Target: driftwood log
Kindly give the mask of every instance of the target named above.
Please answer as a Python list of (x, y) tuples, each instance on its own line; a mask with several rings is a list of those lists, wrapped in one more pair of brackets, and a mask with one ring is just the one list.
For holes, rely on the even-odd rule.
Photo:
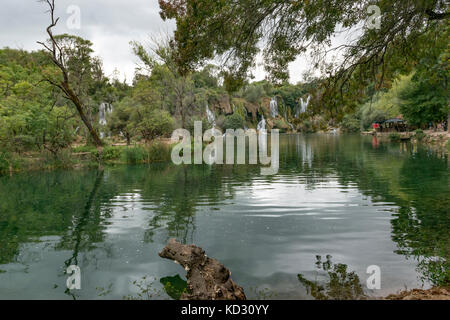
[(172, 260), (181, 265), (187, 272), (187, 282), (188, 292), (182, 293), (181, 300), (247, 300), (242, 288), (235, 283), (231, 278), (231, 272), (222, 264), (215, 259), (208, 257), (202, 248), (192, 245), (184, 245), (178, 242), (174, 239), (170, 239), (168, 244), (159, 254), (160, 257)]

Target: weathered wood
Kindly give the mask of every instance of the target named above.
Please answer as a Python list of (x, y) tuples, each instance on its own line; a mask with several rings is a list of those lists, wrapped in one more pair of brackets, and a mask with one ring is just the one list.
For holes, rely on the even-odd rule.
[(160, 257), (172, 260), (181, 265), (187, 272), (187, 276), (188, 292), (183, 294), (181, 297), (182, 300), (247, 300), (242, 288), (235, 283), (231, 278), (231, 273), (223, 264), (219, 263), (216, 259), (208, 257), (203, 249), (194, 245), (184, 245), (178, 242), (174, 239), (170, 239), (168, 244), (159, 254)]

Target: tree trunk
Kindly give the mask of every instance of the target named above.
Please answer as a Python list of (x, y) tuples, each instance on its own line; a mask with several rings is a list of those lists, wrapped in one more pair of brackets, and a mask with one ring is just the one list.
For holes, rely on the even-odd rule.
[(187, 276), (188, 292), (182, 293), (181, 300), (247, 300), (242, 288), (235, 283), (231, 278), (231, 272), (223, 265), (216, 260), (207, 256), (202, 248), (192, 245), (184, 245), (178, 242), (174, 239), (170, 239), (168, 244), (159, 254), (160, 257), (172, 260), (181, 265), (187, 272)]

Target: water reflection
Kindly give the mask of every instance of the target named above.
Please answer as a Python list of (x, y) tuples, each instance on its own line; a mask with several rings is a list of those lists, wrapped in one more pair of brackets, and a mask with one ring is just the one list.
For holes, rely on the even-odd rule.
[(65, 267), (75, 263), (83, 269), (83, 290), (74, 294), (81, 298), (97, 298), (97, 288), (111, 286), (107, 298), (120, 298), (134, 292), (132, 282), (146, 275), (164, 279), (180, 272), (176, 265), (169, 265), (156, 254), (172, 236), (185, 243), (196, 243), (231, 269), (235, 280), (246, 288), (263, 286), (269, 288), (281, 298), (308, 298), (305, 288), (294, 281), (299, 271), (308, 279), (313, 274), (314, 256), (331, 253), (338, 261), (344, 261), (363, 279), (367, 265), (376, 264), (382, 266), (385, 291), (389, 293), (405, 286), (419, 286), (418, 276), (426, 284), (449, 283), (450, 236), (448, 156), (406, 144), (394, 144), (378, 141), (374, 144), (371, 137), (319, 136), (284, 135), (280, 137), (280, 170), (277, 176), (261, 176), (259, 166), (173, 166), (169, 164), (111, 168), (103, 174), (93, 171), (34, 173), (0, 178), (0, 271), (0, 297), (61, 298), (65, 290)]

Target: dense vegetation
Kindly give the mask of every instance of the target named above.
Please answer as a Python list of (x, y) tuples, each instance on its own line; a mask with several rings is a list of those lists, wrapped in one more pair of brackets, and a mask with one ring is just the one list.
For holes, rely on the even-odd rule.
[[(267, 121), (267, 127), (288, 131), (293, 130), (311, 132), (340, 126), (344, 131), (355, 132), (368, 129), (373, 122), (401, 116), (415, 129), (446, 121), (449, 113), (449, 90), (448, 5), (441, 1), (431, 0), (415, 2), (377, 1), (383, 13), (380, 30), (363, 29), (363, 34), (342, 53), (347, 63), (332, 65), (322, 60), (317, 66), (323, 71), (321, 76), (307, 77), (303, 83), (288, 83), (287, 64), (306, 50), (305, 43), (326, 44), (340, 25), (350, 29), (366, 18), (366, 4), (356, 5), (354, 1), (338, 1), (326, 6), (321, 2), (296, 2), (264, 1), (233, 2), (188, 0), (184, 1), (160, 1), (163, 19), (176, 18), (177, 28), (174, 38), (156, 42), (149, 48), (133, 41), (132, 48), (141, 63), (131, 84), (104, 76), (101, 59), (94, 56), (91, 41), (72, 35), (53, 35), (50, 28), (55, 25), (52, 9), (48, 41), (42, 44), (44, 50), (31, 52), (6, 48), (0, 50), (0, 171), (5, 172), (19, 166), (17, 159), (29, 156), (50, 161), (67, 160), (74, 145), (95, 145), (98, 160), (103, 161), (102, 148), (113, 143), (134, 144), (150, 144), (159, 138), (169, 136), (174, 128), (182, 127), (192, 130), (194, 121), (201, 120), (205, 129), (211, 126), (206, 117), (206, 107), (214, 112), (216, 125), (221, 129), (242, 127), (255, 128), (263, 116)], [(251, 83), (249, 74), (260, 49), (258, 43), (263, 40), (269, 43), (264, 55), (268, 79)], [(219, 55), (229, 57), (234, 64), (216, 66), (204, 62)], [(106, 112), (106, 125), (100, 121), (100, 104), (112, 105), (112, 113)], [(279, 115), (274, 118), (269, 111), (271, 98), (278, 102)], [(300, 99), (305, 99), (311, 97), (307, 112), (299, 114)], [(278, 27), (273, 28), (272, 19), (278, 19)], [(202, 32), (218, 28), (220, 32)]]

